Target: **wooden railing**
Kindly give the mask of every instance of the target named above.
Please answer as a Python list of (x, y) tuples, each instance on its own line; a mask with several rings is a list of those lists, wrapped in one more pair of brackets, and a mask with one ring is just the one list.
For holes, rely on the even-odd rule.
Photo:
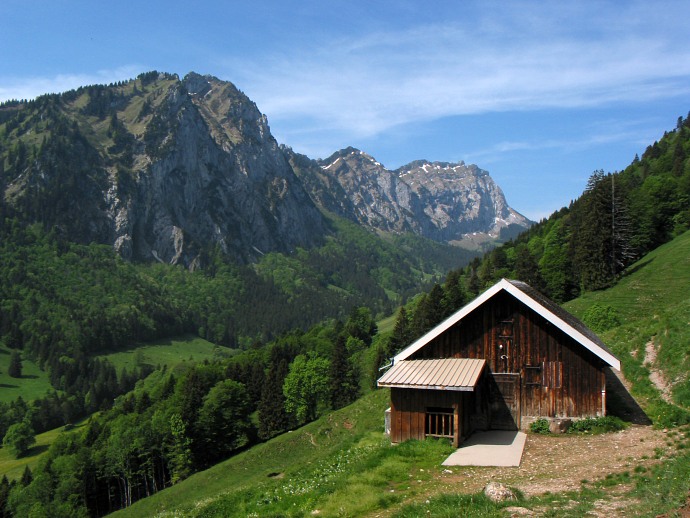
[(433, 437), (454, 438), (455, 428), (455, 424), (454, 413), (451, 411), (434, 411), (426, 413), (425, 434), (428, 437)]

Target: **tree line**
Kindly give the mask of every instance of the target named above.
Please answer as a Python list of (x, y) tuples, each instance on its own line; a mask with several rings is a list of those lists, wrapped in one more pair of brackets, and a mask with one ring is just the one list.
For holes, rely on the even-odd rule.
[(679, 117), (675, 129), (664, 134), (663, 138), (647, 147), (641, 157), (636, 156), (631, 164), (622, 171), (607, 173), (599, 170), (592, 173), (583, 193), (578, 199), (536, 224), (513, 240), (472, 261), (453, 274), (462, 276), (469, 293), (475, 295), (504, 277), (523, 280), (558, 302), (570, 300), (585, 292), (603, 289), (613, 285), (632, 263), (660, 245), (690, 229), (690, 113), (687, 118)]
[[(15, 482), (0, 481), (0, 512), (4, 516), (26, 516), (30, 514), (54, 516), (103, 516), (161, 490), (245, 448), (313, 420), (326, 411), (347, 405), (358, 398), (363, 386), (371, 383), (366, 377), (371, 356), (369, 352), (376, 325), (368, 308), (355, 308), (344, 323), (336, 321), (316, 326), (307, 332), (293, 331), (267, 344), (260, 344), (229, 359), (197, 364), (182, 364), (172, 370), (158, 369), (136, 385), (135, 389), (117, 398), (112, 408), (91, 417), (84, 429), (61, 434), (34, 470)], [(249, 417), (256, 412), (256, 423)]]

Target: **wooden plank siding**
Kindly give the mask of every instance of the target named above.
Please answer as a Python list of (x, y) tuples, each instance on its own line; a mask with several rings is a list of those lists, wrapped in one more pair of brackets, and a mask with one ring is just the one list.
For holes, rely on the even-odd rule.
[(391, 441), (397, 443), (412, 439), (423, 440), (426, 436), (425, 431), (427, 411), (431, 409), (453, 409), (455, 415), (454, 422), (456, 436), (454, 442), (456, 446), (473, 431), (470, 418), (475, 399), (473, 392), (444, 391), (435, 390), (391, 388), (391, 422), (395, 424), (391, 425)]
[[(459, 322), (412, 354), (409, 359), (454, 358), (473, 358), (486, 359), (489, 373), (518, 373), (521, 377), (520, 413), (524, 417), (580, 417), (602, 415), (604, 402), (602, 391), (605, 387), (604, 361), (517, 299), (505, 292), (500, 292), (467, 315)], [(429, 403), (430, 397), (446, 398), (426, 393), (424, 398), (415, 393), (413, 406), (418, 413), (423, 406), (444, 406)], [(403, 425), (403, 436), (419, 428), (418, 424), (412, 427)], [(498, 348), (499, 342), (504, 344), (503, 350)], [(507, 359), (500, 359), (506, 350)], [(506, 337), (506, 329), (511, 333), (511, 337)]]

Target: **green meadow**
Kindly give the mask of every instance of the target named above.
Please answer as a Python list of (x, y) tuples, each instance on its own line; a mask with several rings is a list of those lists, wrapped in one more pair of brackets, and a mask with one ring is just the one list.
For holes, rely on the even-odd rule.
[(48, 392), (53, 390), (47, 374), (39, 369), (38, 365), (29, 360), (24, 359), (22, 362), (22, 374), (21, 378), (15, 378), (11, 377), (7, 374), (10, 358), (11, 351), (4, 346), (0, 346), (0, 402), (10, 402), (17, 399), (20, 395), (25, 401), (28, 401), (42, 397)]
[(143, 365), (147, 365), (154, 368), (165, 365), (170, 368), (184, 362), (200, 362), (229, 356), (233, 354), (233, 350), (222, 346), (218, 346), (198, 337), (190, 335), (176, 338), (159, 340), (151, 343), (141, 344), (128, 349), (101, 355), (100, 358), (109, 360), (116, 368), (118, 372), (125, 368), (130, 371)]
[(20, 479), (26, 467), (33, 470), (40, 460), (42, 456), (61, 433), (73, 433), (79, 430), (86, 424), (87, 420), (83, 420), (75, 425), (68, 432), (62, 427), (43, 433), (36, 435), (36, 442), (23, 457), (17, 458), (4, 448), (0, 448), (0, 476), (5, 475), (11, 480)]

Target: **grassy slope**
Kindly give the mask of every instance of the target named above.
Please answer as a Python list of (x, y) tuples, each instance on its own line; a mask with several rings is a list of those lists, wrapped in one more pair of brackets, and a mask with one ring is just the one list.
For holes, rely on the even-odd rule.
[[(120, 516), (145, 516), (174, 511), (186, 516), (193, 514), (194, 510), (219, 502), (231, 495), (243, 495), (248, 499), (261, 499), (260, 493), (269, 494), (289, 481), (297, 485), (296, 479), (303, 478), (306, 471), (311, 471), (322, 462), (326, 462), (349, 447), (366, 443), (380, 443), (383, 438), (383, 413), (388, 403), (388, 391), (379, 391), (366, 396), (354, 404), (295, 431), (284, 434), (266, 443), (254, 447), (186, 480), (167, 490), (137, 503), (129, 509), (116, 514)], [(245, 513), (238, 508), (238, 513)]]
[[(43, 455), (48, 449), (54, 440), (63, 432), (64, 428), (61, 427), (41, 434), (36, 435), (36, 442), (29, 450), (26, 455), (18, 459), (5, 448), (0, 448), (0, 476), (5, 475), (11, 480), (21, 478), (26, 466), (33, 470)], [(71, 430), (75, 431), (84, 426), (87, 420), (83, 420), (74, 426)], [(65, 433), (72, 433), (71, 431)]]
[[(147, 364), (153, 367), (166, 365), (170, 368), (182, 362), (199, 362), (233, 354), (233, 350), (219, 346), (198, 337), (190, 336), (159, 340), (155, 342), (143, 344), (122, 351), (101, 355), (100, 358), (108, 359), (116, 368), (119, 373), (123, 367), (130, 371), (142, 364)], [(22, 360), (22, 378), (12, 378), (7, 373), (10, 357), (10, 350), (0, 345), (0, 402), (10, 402), (16, 400), (19, 395), (26, 401), (30, 401), (43, 397), (46, 393), (54, 390), (50, 383), (47, 372), (42, 371), (33, 361)]]
[[(113, 362), (119, 372), (124, 366), (129, 372), (143, 362), (153, 367), (166, 365), (170, 368), (187, 361), (202, 362), (206, 359), (211, 360), (219, 354), (229, 354), (230, 350), (213, 344), (197, 337), (189, 336), (146, 344), (127, 350), (101, 356)], [(21, 379), (10, 378), (6, 373), (10, 355), (8, 349), (0, 348), (0, 401), (10, 402), (20, 395), (27, 401), (44, 396), (46, 392), (54, 390), (50, 384), (46, 373), (42, 371), (33, 362), (23, 361), (23, 375)], [(12, 479), (21, 477), (26, 464), (32, 469), (63, 429), (61, 427), (36, 436), (36, 443), (24, 457), (16, 459), (5, 449), (0, 447), (0, 476), (5, 475)]]
[(207, 359), (212, 360), (218, 356), (231, 354), (232, 350), (225, 347), (217, 346), (201, 338), (190, 336), (159, 340), (155, 342), (143, 344), (124, 350), (100, 356), (109, 360), (116, 368), (118, 373), (123, 367), (130, 371), (143, 363), (153, 367), (166, 365), (170, 368), (185, 361), (196, 362), (202, 362)]
[[(660, 247), (636, 263), (615, 287), (605, 291), (586, 294), (582, 297), (565, 305), (566, 309), (581, 317), (589, 306), (596, 303), (613, 307), (619, 316), (622, 325), (600, 334), (621, 360), (626, 376), (634, 382), (633, 394), (649, 403), (658, 402), (658, 393), (649, 382), (650, 366), (660, 371), (672, 386), (675, 401), (690, 408), (690, 382), (687, 375), (690, 370), (690, 325), (690, 291), (690, 231)], [(657, 354), (656, 363), (652, 366), (645, 364), (645, 347), (650, 342), (654, 344)]]
[[(392, 507), (407, 516), (419, 510), (403, 505), (406, 499), (424, 493), (428, 469), (438, 470), (440, 461), (447, 452), (439, 443), (408, 443), (391, 449), (381, 432), (382, 413), (388, 402), (388, 391), (379, 391), (365, 397), (350, 407), (331, 414), (303, 428), (253, 448), (121, 512), (122, 516), (306, 516), (318, 509), (323, 516), (365, 514)], [(622, 325), (603, 334), (603, 338), (622, 359), (626, 376), (631, 370), (634, 389), (647, 409), (657, 404), (660, 396), (649, 385), (639, 348), (653, 336), (659, 343), (659, 367), (677, 371), (687, 358), (687, 338), (690, 307), (687, 289), (690, 272), (690, 236), (689, 232), (636, 263), (620, 284), (608, 291), (590, 294), (567, 305), (568, 309), (581, 316), (591, 304), (597, 302), (615, 307), (620, 314)], [(679, 507), (687, 496), (690, 485), (690, 455), (679, 449), (678, 456), (664, 462), (649, 476), (637, 476), (630, 497), (643, 497), (647, 507), (638, 511), (652, 515)], [(500, 510), (476, 495), (449, 495), (431, 500), (431, 509), (444, 516), (444, 506), (450, 498), (455, 511), (473, 501), (484, 509), (478, 514), (489, 516), (500, 515)], [(594, 498), (585, 489), (563, 500)], [(664, 361), (668, 351), (685, 351), (682, 357)], [(596, 499), (608, 498), (597, 492)]]
[(26, 401), (30, 401), (42, 397), (48, 392), (54, 390), (50, 383), (47, 373), (40, 370), (36, 364), (28, 360), (22, 360), (22, 378), (12, 378), (7, 374), (10, 358), (10, 350), (4, 347), (0, 346), (0, 401), (5, 402), (10, 402), (16, 400), (19, 395)]

